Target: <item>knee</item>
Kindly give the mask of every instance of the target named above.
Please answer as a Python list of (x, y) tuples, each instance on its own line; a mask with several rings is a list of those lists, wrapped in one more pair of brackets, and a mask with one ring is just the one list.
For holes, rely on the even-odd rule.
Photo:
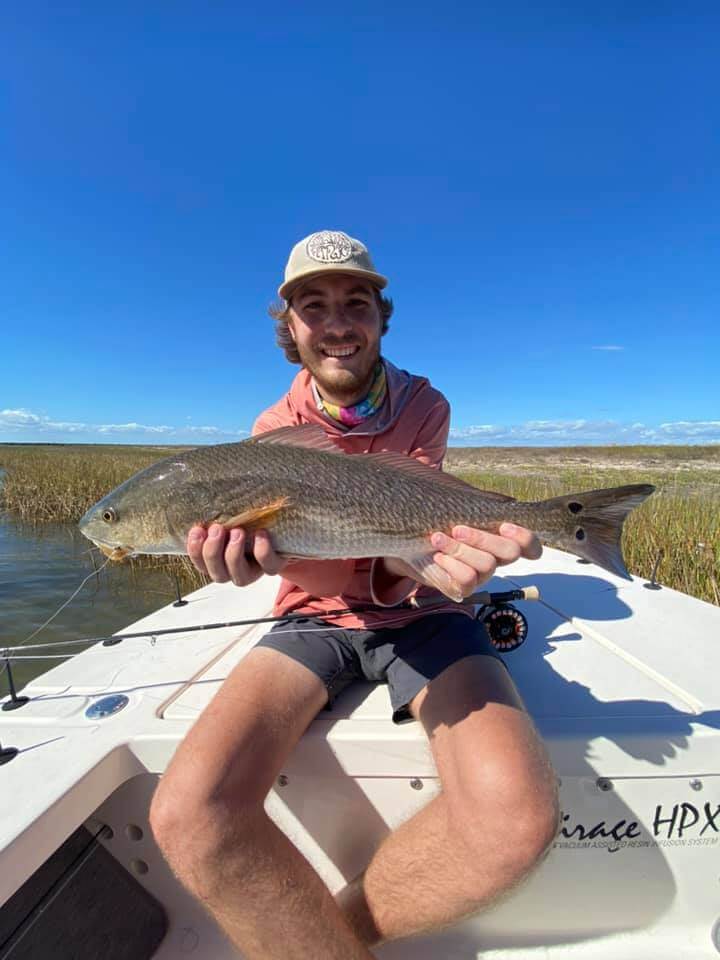
[[(257, 810), (255, 806), (243, 807), (242, 798), (236, 798), (220, 793), (213, 796), (194, 787), (185, 789), (173, 778), (162, 778), (150, 804), (149, 822), (155, 841), (174, 872), (185, 884), (199, 893), (208, 890), (221, 866), (225, 852), (231, 848), (235, 858), (242, 860), (243, 851), (250, 848), (250, 835)], [(262, 803), (258, 810), (262, 814)]]
[(205, 803), (197, 796), (176, 789), (162, 778), (152, 799), (149, 814), (149, 822), (155, 841), (165, 857), (176, 872), (180, 874), (184, 873), (184, 864), (188, 859), (188, 846), (192, 845), (194, 855), (202, 860), (211, 855), (216, 839), (213, 834), (221, 828), (219, 822), (212, 817)]
[(175, 848), (180, 845), (184, 836), (191, 830), (195, 812), (187, 802), (183, 794), (169, 789), (164, 780), (160, 779), (151, 801), (149, 813), (149, 824), (154, 838), (157, 844), (166, 856), (170, 856)]
[(531, 872), (545, 857), (553, 845), (560, 823), (560, 812), (557, 782), (552, 785), (519, 795), (517, 805), (510, 804), (508, 830), (506, 836), (509, 841), (508, 860), (520, 879)]
[(475, 877), (484, 890), (491, 872), (499, 890), (511, 888), (527, 876), (544, 858), (552, 846), (559, 827), (560, 816), (557, 780), (554, 775), (544, 777), (541, 782), (528, 782), (526, 777), (518, 776), (514, 781), (504, 776), (496, 781), (493, 788), (485, 787), (481, 796), (471, 791), (451, 805), (454, 831), (463, 844), (468, 878), (471, 886)]

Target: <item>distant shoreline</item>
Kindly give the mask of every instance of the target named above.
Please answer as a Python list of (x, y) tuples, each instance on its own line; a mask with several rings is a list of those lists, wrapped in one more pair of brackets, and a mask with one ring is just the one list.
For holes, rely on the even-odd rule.
[[(716, 443), (679, 444), (670, 442), (662, 444), (623, 444), (619, 443), (575, 444), (540, 444), (536, 445), (520, 444), (468, 445), (449, 442), (448, 451), (600, 451), (623, 450), (656, 451), (661, 456), (663, 451), (670, 451), (670, 455), (676, 451), (700, 451), (707, 454), (708, 458), (720, 461), (720, 442)], [(124, 449), (131, 450), (145, 449), (152, 450), (164, 450), (189, 449), (202, 444), (177, 443), (179, 444), (121, 443), (109, 443), (42, 441), (0, 441), (0, 447), (39, 447), (72, 448)], [(690, 456), (696, 456), (693, 452)]]

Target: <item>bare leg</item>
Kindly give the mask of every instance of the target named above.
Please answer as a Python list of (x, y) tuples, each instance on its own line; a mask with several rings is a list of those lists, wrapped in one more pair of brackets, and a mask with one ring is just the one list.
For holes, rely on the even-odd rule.
[(446, 670), (417, 696), (410, 707), (427, 731), (444, 792), (383, 842), (364, 874), (342, 891), (337, 899), (359, 935), (369, 944), (441, 928), (482, 909), (516, 886), (543, 856), (554, 838), (558, 825), (557, 783), (543, 746), (504, 667), (491, 658), (479, 656), (463, 659)]
[(263, 802), (284, 762), (307, 727), (328, 698), (323, 684), (312, 672), (279, 652), (263, 648), (252, 651), (235, 669), (179, 747), (156, 792), (151, 809), (151, 824), (158, 843), (179, 879), (197, 896), (248, 960), (308, 960), (366, 960), (372, 956), (356, 936), (317, 873), (263, 811)]

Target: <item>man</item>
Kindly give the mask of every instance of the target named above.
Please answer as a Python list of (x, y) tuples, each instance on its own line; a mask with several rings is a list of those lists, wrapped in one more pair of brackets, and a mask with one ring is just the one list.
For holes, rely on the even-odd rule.
[[(214, 525), (191, 530), (187, 549), (196, 566), (216, 581), (247, 585), (265, 573), (283, 575), (275, 612), (306, 611), (310, 622), (278, 624), (235, 668), (178, 749), (154, 797), (150, 819), (157, 841), (179, 878), (205, 905), (248, 960), (263, 958), (356, 960), (371, 957), (369, 947), (382, 941), (437, 929), (481, 909), (524, 878), (552, 843), (558, 820), (556, 780), (544, 750), (503, 663), (490, 646), (483, 628), (450, 601), (432, 615), (392, 607), (420, 587), (417, 572), (393, 557), (362, 561), (288, 561), (274, 552), (269, 532), (226, 531)], [(287, 395), (258, 418), (253, 433), (301, 423), (320, 423), (339, 447), (352, 454), (388, 450), (404, 453), (440, 469), (450, 428), (448, 402), (423, 379), (411, 376), (380, 357), (380, 342), (393, 306), (380, 293), (388, 281), (376, 271), (365, 245), (341, 232), (322, 230), (293, 247), (279, 293), (286, 305), (275, 313), (279, 341), (289, 359), (302, 365)], [(395, 721), (419, 720), (427, 731), (443, 792), (384, 841), (364, 872), (334, 900), (310, 865), (264, 813), (263, 802), (287, 758), (311, 721), (356, 676), (388, 681)], [(541, 547), (531, 532), (505, 523), (497, 535), (465, 527), (431, 535), (435, 551), (428, 581), (449, 576), (467, 597), (505, 563), (540, 556)], [(331, 608), (372, 603), (385, 608), (329, 623), (312, 617)], [(508, 807), (512, 807), (512, 842), (506, 831)]]

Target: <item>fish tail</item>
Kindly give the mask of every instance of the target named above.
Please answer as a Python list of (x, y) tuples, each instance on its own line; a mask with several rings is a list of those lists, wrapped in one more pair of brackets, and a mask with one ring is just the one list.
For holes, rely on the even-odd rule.
[(559, 546), (626, 579), (630, 579), (622, 553), (621, 540), (624, 521), (630, 511), (641, 504), (656, 488), (651, 484), (635, 484), (566, 495), (549, 499), (537, 505), (543, 511), (547, 510), (554, 514), (559, 510), (564, 515), (561, 534), (555, 533), (552, 539)]

